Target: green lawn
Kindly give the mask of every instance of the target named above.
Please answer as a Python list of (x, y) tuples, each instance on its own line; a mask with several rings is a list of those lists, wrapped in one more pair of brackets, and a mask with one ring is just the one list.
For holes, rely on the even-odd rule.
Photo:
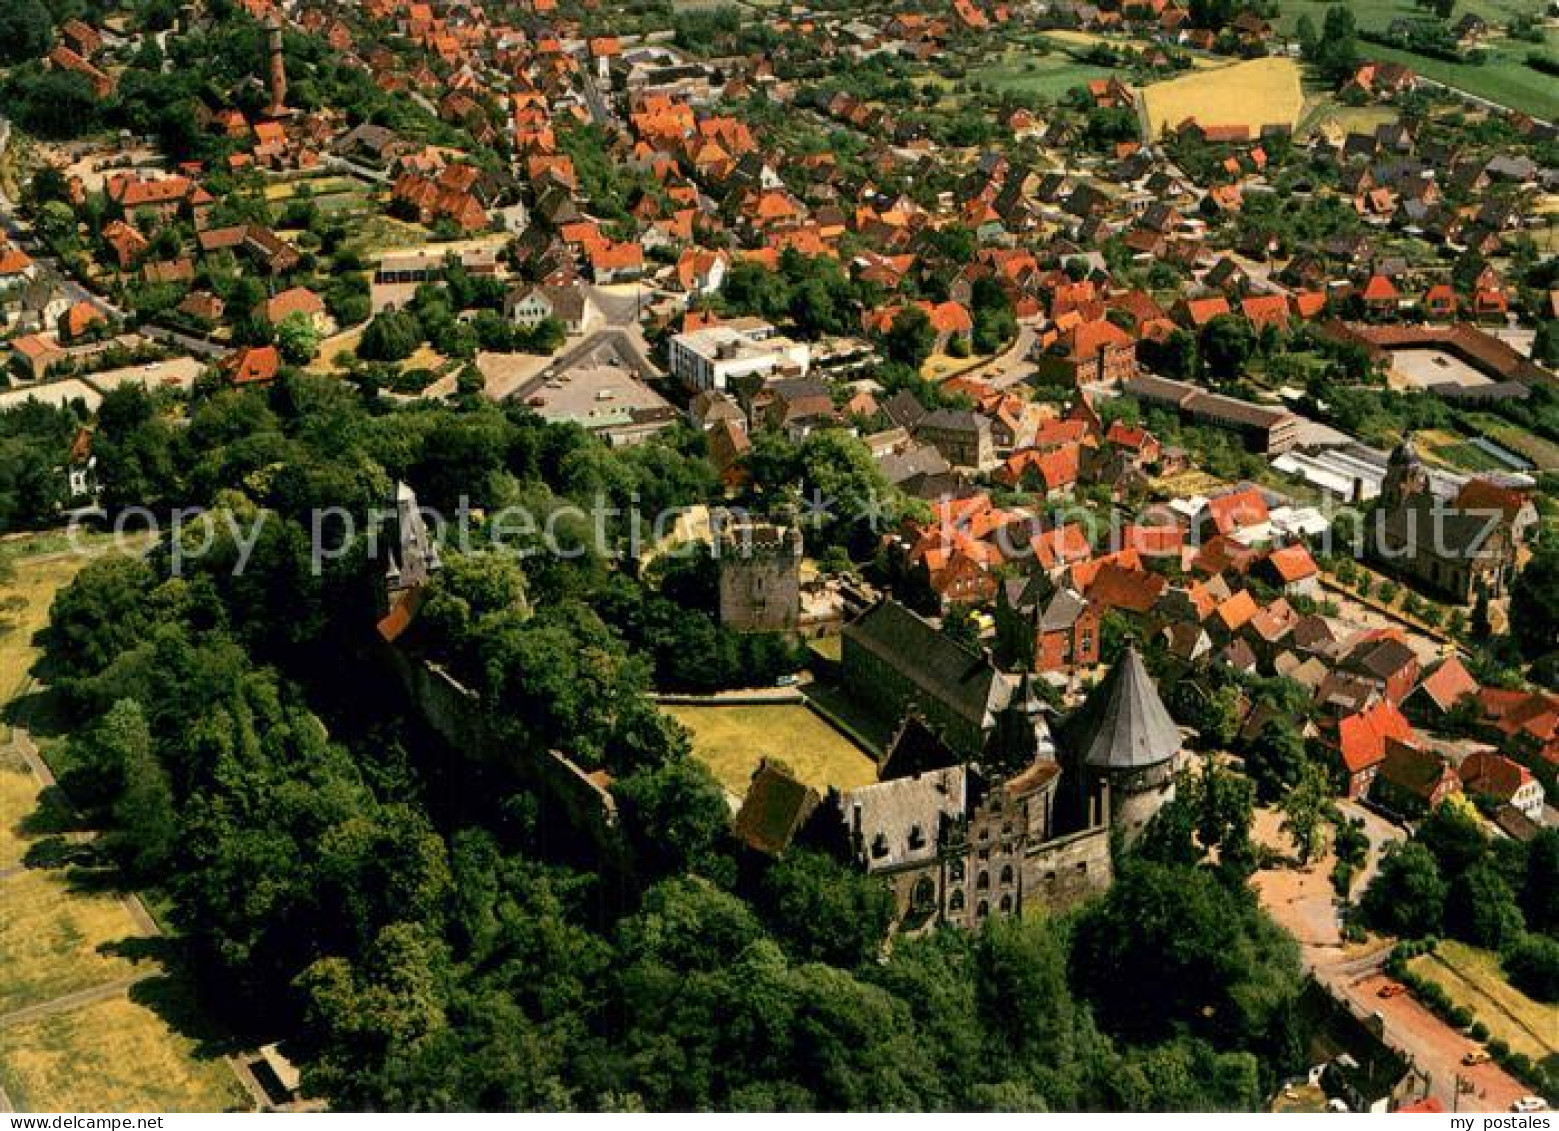
[(1108, 78), (1119, 73), (1110, 68), (1081, 62), (1060, 50), (1044, 54), (1018, 49), (1009, 49), (999, 58), (970, 70), (967, 76), (999, 91), (1031, 94), (1057, 101), (1072, 88), (1096, 79)]
[(1470, 442), (1460, 442), (1434, 446), (1431, 450), (1435, 456), (1463, 470), (1476, 473), (1491, 472), (1510, 472), (1511, 468)]
[(1540, 470), (1559, 470), (1559, 446), (1495, 415), (1486, 413), (1473, 413), (1466, 417), (1467, 422), (1475, 427), (1495, 443), (1529, 460)]
[(805, 783), (822, 792), (829, 787), (852, 788), (876, 781), (876, 763), (860, 748), (809, 708), (799, 703), (731, 706), (667, 705), (662, 708), (690, 731), (695, 755), (708, 766), (724, 788), (739, 797), (745, 796), (752, 774), (763, 757), (781, 759)]

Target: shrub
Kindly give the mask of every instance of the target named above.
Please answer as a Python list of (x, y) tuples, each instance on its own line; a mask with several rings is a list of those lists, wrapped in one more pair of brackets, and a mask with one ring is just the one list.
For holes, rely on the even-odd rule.
[(1521, 936), (1504, 952), (1503, 967), (1514, 986), (1536, 1000), (1550, 1003), (1559, 1001), (1559, 942), (1540, 934), (1530, 933)]

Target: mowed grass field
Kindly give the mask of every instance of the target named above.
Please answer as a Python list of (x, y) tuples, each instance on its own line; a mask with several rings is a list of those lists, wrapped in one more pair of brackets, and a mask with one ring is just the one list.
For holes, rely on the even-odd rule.
[(25, 870), (0, 881), (0, 900), (6, 911), (0, 923), (0, 1016), (85, 990), (145, 974), (147, 968), (104, 949), (142, 935), (118, 895), (74, 891), (62, 871)]
[(199, 1057), (194, 1041), (170, 1028), (155, 1012), (123, 996), (0, 1029), (0, 1082), (18, 1110), (43, 1111), (103, 1110), (108, 1111), (175, 1111), (248, 1109), (248, 1098), (230, 1068), (220, 1059)]
[(1118, 73), (1110, 68), (1082, 62), (1061, 50), (1045, 53), (1040, 53), (1018, 48), (1009, 48), (998, 57), (970, 70), (967, 76), (997, 91), (1029, 94), (1057, 101), (1074, 87), (1098, 79), (1108, 78)]
[(1521, 1052), (1539, 1062), (1559, 1052), (1559, 1006), (1536, 1002), (1510, 985), (1505, 978), (1497, 954), (1448, 939), (1438, 944), (1435, 954), (1422, 956), (1409, 963), (1415, 972), (1441, 985), (1453, 1002), (1466, 1008), (1488, 1028), (1491, 1037), (1502, 1039), (1515, 1051)]
[[(176, 1032), (160, 1013), (133, 998), (149, 981), (127, 990), (132, 979), (172, 983), (156, 960), (144, 956), (143, 930), (120, 895), (83, 889), (65, 868), (26, 868), (27, 854), (39, 841), (71, 826), (68, 804), (58, 790), (47, 790), (13, 744), (15, 736), (8, 730), (0, 736), (0, 1084), (13, 1106), (22, 1111), (205, 1111), (251, 1106), (232, 1069), (218, 1057), (200, 1055), (191, 1039)], [(72, 552), (59, 534), (0, 540), (0, 708), (28, 689), (28, 672), (36, 657), (32, 636), (46, 623), (53, 597), (90, 560)], [(102, 538), (88, 543), (101, 549)]]
[(804, 704), (766, 704), (762, 705), (666, 705), (662, 708), (691, 732), (694, 755), (708, 767), (723, 787), (737, 797), (745, 797), (752, 775), (763, 757), (774, 757), (786, 763), (802, 782), (822, 792), (831, 786), (843, 789), (869, 784), (877, 780), (876, 764), (867, 754)]
[(1143, 96), (1153, 136), (1158, 137), (1165, 127), (1173, 128), (1189, 117), (1205, 126), (1246, 125), (1256, 134), (1265, 125), (1283, 124), (1292, 127), (1298, 120), (1305, 101), (1299, 66), (1291, 59), (1270, 57), (1246, 61), (1214, 70), (1194, 72), (1143, 87)]

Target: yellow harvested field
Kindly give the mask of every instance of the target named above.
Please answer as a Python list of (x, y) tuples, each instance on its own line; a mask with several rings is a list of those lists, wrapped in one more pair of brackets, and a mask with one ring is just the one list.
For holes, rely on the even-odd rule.
[(662, 708), (691, 732), (694, 755), (708, 767), (723, 787), (739, 798), (745, 796), (752, 774), (764, 756), (782, 760), (802, 782), (822, 792), (832, 785), (845, 790), (877, 781), (877, 765), (865, 752), (805, 705), (794, 704), (722, 706), (667, 705)]
[(0, 1083), (15, 1106), (22, 1111), (163, 1111), (186, 1112), (245, 1110), (251, 1106), (233, 1071), (219, 1057), (201, 1056), (194, 1041), (171, 1028), (156, 1012), (120, 996), (63, 1013), (52, 1014), (0, 1030)]
[(0, 921), (0, 1015), (84, 990), (133, 977), (147, 968), (125, 958), (105, 952), (99, 948), (142, 935), (119, 896), (75, 891), (62, 872), (30, 870), (0, 880), (5, 912)]
[(1294, 126), (1305, 103), (1299, 67), (1292, 59), (1268, 57), (1181, 76), (1144, 87), (1143, 93), (1151, 130), (1155, 138), (1167, 127), (1172, 129), (1189, 117), (1204, 126), (1246, 125), (1256, 135), (1264, 125)]

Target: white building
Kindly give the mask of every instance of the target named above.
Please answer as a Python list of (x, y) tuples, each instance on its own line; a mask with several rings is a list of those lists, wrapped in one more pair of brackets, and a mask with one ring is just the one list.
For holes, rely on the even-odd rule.
[(590, 332), (601, 320), (600, 312), (588, 293), (580, 286), (556, 286), (534, 285), (515, 289), (506, 297), (505, 315), (518, 326), (532, 329), (548, 318), (555, 318), (562, 323), (569, 334), (576, 335)]
[(810, 368), (810, 351), (808, 346), (780, 335), (771, 324), (756, 318), (740, 318), (677, 335), (669, 343), (670, 370), (689, 388), (700, 391), (727, 389), (733, 380), (756, 374), (763, 378), (805, 376)]

